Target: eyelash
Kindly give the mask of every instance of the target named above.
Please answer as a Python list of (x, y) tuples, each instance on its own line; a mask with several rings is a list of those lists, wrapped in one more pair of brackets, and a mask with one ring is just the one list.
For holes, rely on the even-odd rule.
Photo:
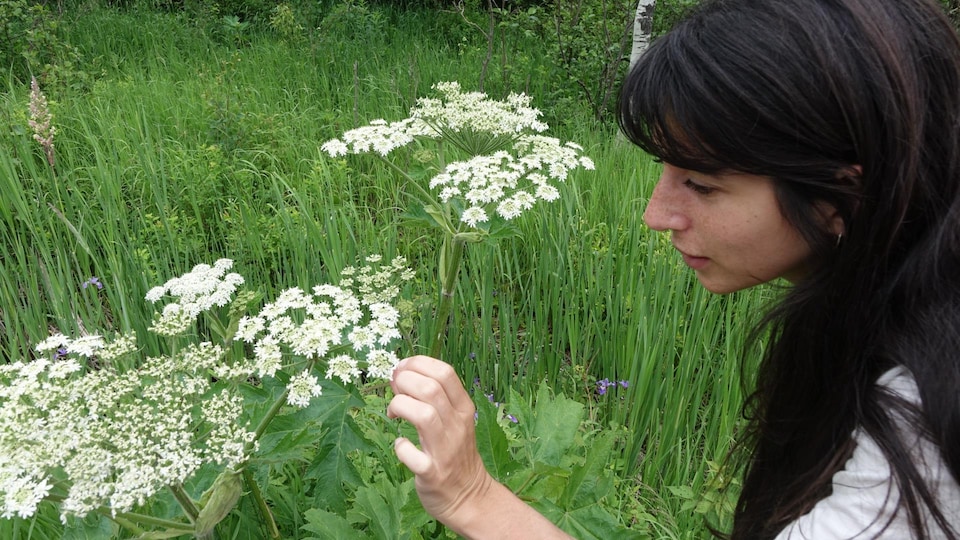
[(690, 179), (686, 179), (684, 183), (685, 186), (697, 193), (703, 195), (707, 195), (711, 194), (714, 190), (714, 188), (707, 186), (701, 185), (694, 182)]

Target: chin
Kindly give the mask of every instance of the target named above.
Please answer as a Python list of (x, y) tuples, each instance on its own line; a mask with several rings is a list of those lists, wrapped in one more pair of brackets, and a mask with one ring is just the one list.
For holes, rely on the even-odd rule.
[(761, 281), (746, 283), (740, 283), (718, 282), (703, 279), (698, 273), (698, 279), (701, 285), (707, 290), (712, 293), (720, 295), (725, 295), (753, 287), (762, 283)]

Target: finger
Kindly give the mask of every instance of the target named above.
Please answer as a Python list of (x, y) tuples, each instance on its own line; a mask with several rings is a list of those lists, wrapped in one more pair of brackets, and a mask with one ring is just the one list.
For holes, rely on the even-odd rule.
[(396, 388), (395, 396), (406, 396), (430, 406), (435, 409), (438, 415), (445, 418), (459, 413), (454, 406), (443, 385), (436, 379), (416, 371), (406, 370), (394, 374), (394, 384)]
[(443, 417), (439, 414), (434, 406), (405, 394), (397, 394), (389, 403), (387, 409), (387, 417), (404, 419), (414, 425), (418, 431), (431, 432), (443, 432)]
[[(440, 360), (421, 355), (407, 358), (400, 362), (394, 374), (394, 380), (396, 381), (398, 374), (405, 372), (413, 372), (434, 380), (439, 384), (451, 406), (458, 411), (473, 413), (473, 403), (455, 370), (448, 364)], [(393, 389), (397, 392), (397, 386)]]
[(418, 449), (412, 442), (405, 438), (400, 437), (395, 440), (395, 452), (399, 460), (411, 470), (415, 475), (422, 475), (427, 473), (430, 469), (432, 460), (429, 456)]

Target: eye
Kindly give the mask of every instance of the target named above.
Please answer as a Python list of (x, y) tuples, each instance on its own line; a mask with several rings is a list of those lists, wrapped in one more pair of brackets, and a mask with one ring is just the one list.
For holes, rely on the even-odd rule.
[(685, 186), (697, 193), (703, 195), (707, 195), (711, 194), (714, 190), (714, 188), (707, 186), (702, 185), (697, 183), (690, 179), (686, 179), (684, 183)]

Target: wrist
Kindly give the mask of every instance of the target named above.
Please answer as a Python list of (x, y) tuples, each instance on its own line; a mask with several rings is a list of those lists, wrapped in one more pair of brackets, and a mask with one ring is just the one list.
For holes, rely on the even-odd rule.
[(448, 520), (443, 520), (448, 527), (468, 540), (502, 540), (521, 539), (525, 540), (544, 539), (569, 539), (569, 536), (519, 498), (505, 486), (497, 481), (484, 470), (484, 477), (477, 482), (475, 489), (465, 495), (456, 512)]

